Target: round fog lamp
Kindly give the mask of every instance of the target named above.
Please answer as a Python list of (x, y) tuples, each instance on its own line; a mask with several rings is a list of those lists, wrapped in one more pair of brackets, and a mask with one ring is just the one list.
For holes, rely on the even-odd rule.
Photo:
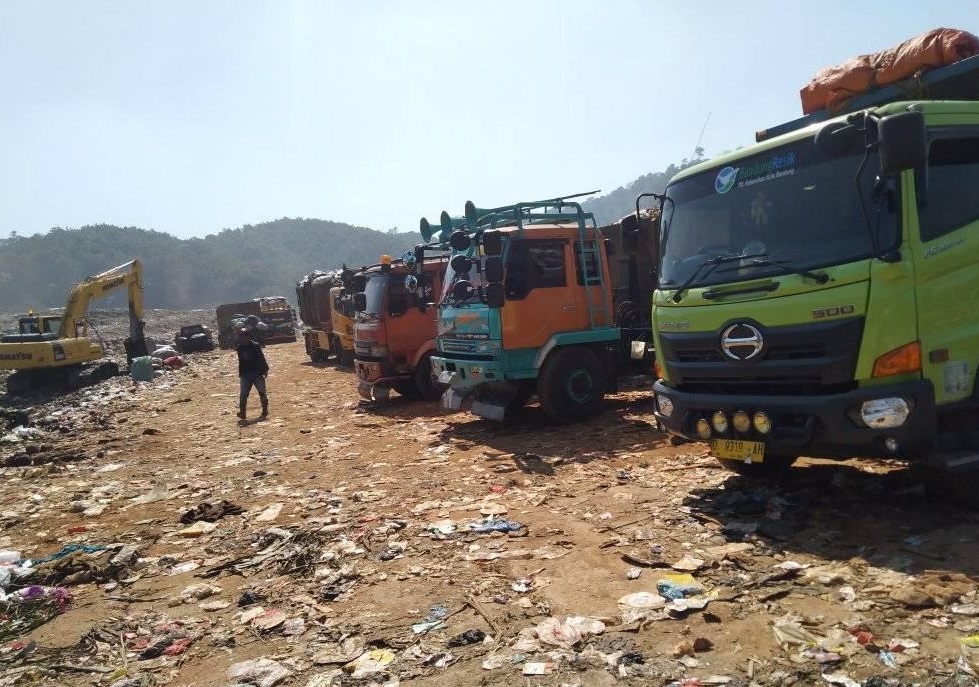
[(773, 427), (772, 422), (768, 415), (763, 412), (756, 412), (752, 419), (752, 423), (756, 431), (765, 435), (771, 433)]
[(884, 442), (885, 449), (892, 454), (897, 452), (900, 447), (899, 441), (894, 437), (887, 437)]
[(732, 423), (735, 430), (740, 433), (747, 433), (751, 427), (751, 420), (747, 412), (743, 411), (738, 411), (733, 414)]
[(672, 400), (665, 396), (658, 396), (656, 398), (657, 405), (660, 412), (665, 418), (669, 419), (673, 412), (674, 408)]
[(890, 397), (866, 401), (861, 404), (860, 411), (861, 418), (866, 425), (871, 428), (890, 428), (902, 426), (911, 412), (907, 402), (902, 398)]
[(724, 412), (720, 411), (716, 411), (712, 416), (712, 424), (715, 431), (720, 434), (723, 434), (727, 432), (729, 424), (728, 419)]
[(696, 423), (696, 430), (698, 435), (702, 440), (706, 441), (711, 438), (711, 428), (709, 422), (704, 418), (699, 418)]

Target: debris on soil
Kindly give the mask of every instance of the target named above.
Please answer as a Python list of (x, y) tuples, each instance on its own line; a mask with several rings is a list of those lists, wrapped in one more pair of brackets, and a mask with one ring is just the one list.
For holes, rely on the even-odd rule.
[(647, 377), (623, 386), (602, 415), (577, 426), (554, 427), (533, 403), (506, 425), (443, 412), (437, 405), (398, 399), (380, 408), (360, 403), (350, 372), (309, 364), (301, 344), (269, 348), (271, 419), (239, 425), (234, 353), (188, 353), (185, 365), (144, 384), (122, 377), (63, 396), (34, 398), (0, 415), (0, 684), (132, 687), (171, 684), (325, 687), (441, 683), (454, 685), (619, 684), (758, 686), (828, 684), (866, 687), (977, 684), (979, 667), (979, 548), (974, 515), (927, 495), (899, 461), (802, 461), (771, 482), (726, 473), (700, 444), (674, 445), (653, 427)]

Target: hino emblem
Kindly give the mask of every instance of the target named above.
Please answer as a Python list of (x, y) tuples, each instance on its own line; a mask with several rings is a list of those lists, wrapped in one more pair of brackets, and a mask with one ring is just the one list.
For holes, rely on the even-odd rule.
[(723, 353), (732, 360), (743, 361), (751, 360), (761, 353), (764, 343), (762, 333), (755, 327), (744, 322), (731, 325), (723, 331), (720, 342)]

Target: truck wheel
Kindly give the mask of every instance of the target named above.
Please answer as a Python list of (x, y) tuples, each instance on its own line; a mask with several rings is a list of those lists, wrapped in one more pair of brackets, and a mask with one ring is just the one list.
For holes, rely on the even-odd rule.
[(420, 360), (414, 371), (413, 376), (414, 385), (419, 396), (426, 401), (435, 401), (440, 399), (447, 386), (438, 382), (435, 376), (431, 361), (432, 353), (426, 353)]
[(763, 463), (754, 463), (748, 464), (741, 461), (717, 458), (718, 462), (726, 469), (745, 477), (772, 477), (780, 474), (792, 466), (799, 456), (785, 455), (777, 455), (765, 454)]
[(564, 423), (579, 421), (597, 414), (601, 406), (606, 386), (605, 371), (599, 359), (591, 350), (582, 347), (561, 348), (551, 354), (543, 365), (537, 385), (537, 391), (540, 404), (545, 413), (554, 421)]

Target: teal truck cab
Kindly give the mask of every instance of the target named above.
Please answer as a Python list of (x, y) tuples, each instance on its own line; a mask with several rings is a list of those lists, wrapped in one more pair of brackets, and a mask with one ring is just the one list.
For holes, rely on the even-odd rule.
[[(623, 358), (648, 356), (648, 322), (635, 346), (616, 321), (617, 296), (622, 296), (622, 313), (631, 316), (645, 311), (612, 287), (608, 241), (596, 225), (593, 216), (567, 197), (482, 210), (467, 202), (464, 219), (442, 215), (443, 234), (449, 233), (450, 257), (438, 304), (437, 354), (432, 360), (433, 368), (448, 389), (441, 398), (444, 408), (456, 410), (467, 408), (480, 417), (501, 420), (536, 394), (545, 413), (556, 422), (572, 422), (597, 414), (605, 393), (615, 390)], [(627, 281), (642, 281), (617, 262), (612, 262)], [(639, 224), (630, 221), (631, 229), (619, 233), (632, 238)]]

